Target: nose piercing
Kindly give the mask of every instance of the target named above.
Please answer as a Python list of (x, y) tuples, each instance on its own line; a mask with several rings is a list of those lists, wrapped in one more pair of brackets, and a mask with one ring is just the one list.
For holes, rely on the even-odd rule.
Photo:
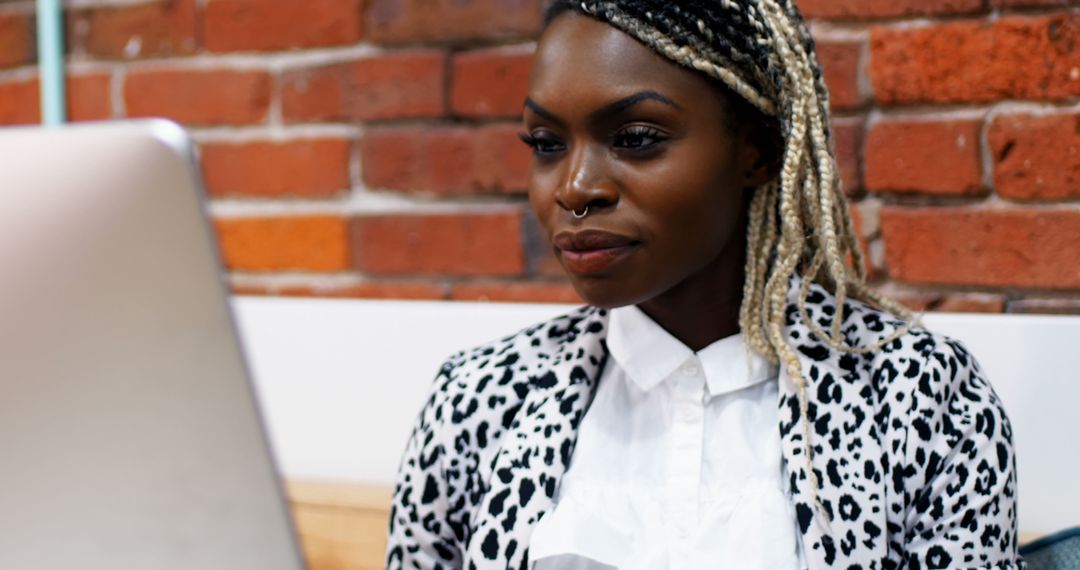
[(582, 210), (580, 214), (576, 211), (572, 211), (574, 217), (578, 219), (581, 219), (587, 216), (588, 212), (588, 206), (585, 206), (583, 210)]

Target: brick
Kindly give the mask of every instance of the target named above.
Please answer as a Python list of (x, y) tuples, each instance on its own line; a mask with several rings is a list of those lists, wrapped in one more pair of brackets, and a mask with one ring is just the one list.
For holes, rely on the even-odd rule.
[(900, 303), (911, 311), (918, 312), (922, 312), (929, 311), (934, 304), (940, 302), (941, 296), (939, 293), (926, 291), (906, 289), (898, 289), (890, 284), (886, 286), (887, 290), (884, 292), (888, 298)]
[(584, 302), (571, 285), (567, 283), (553, 282), (516, 282), (482, 281), (480, 282), (465, 282), (454, 285), (450, 294), (451, 300), (468, 301), (515, 302), (580, 304)]
[(113, 117), (111, 98), (111, 75), (102, 73), (80, 76), (67, 77), (67, 113), (70, 121), (95, 121), (109, 119)]
[(526, 38), (538, 34), (542, 24), (543, 1), (539, 0), (368, 0), (366, 27), (370, 39), (379, 43), (400, 43), (489, 39)]
[(230, 284), (230, 293), (235, 296), (268, 296), (274, 294), (269, 287), (265, 286), (245, 284)]
[(1071, 3), (1075, 3), (1075, 0), (990, 0), (990, 6), (994, 8), (1011, 8), (1034, 7), (1067, 6)]
[(1026, 298), (1008, 302), (1006, 310), (1010, 313), (1031, 314), (1060, 315), (1080, 315), (1080, 298)]
[(270, 271), (299, 270), (329, 272), (348, 269), (349, 254), (346, 221), (338, 216), (321, 215), (314, 216), (216, 219), (215, 224), (223, 260), (228, 269), (246, 271)]
[(931, 309), (938, 312), (969, 313), (1002, 313), (1005, 309), (1005, 295), (991, 294), (961, 293), (944, 295), (940, 302)]
[(0, 68), (13, 67), (32, 63), (36, 57), (35, 42), (35, 36), (31, 14), (27, 13), (0, 13)]
[(804, 16), (809, 18), (832, 19), (861, 19), (910, 16), (965, 14), (980, 11), (982, 7), (982, 0), (801, 0), (798, 4)]
[(260, 123), (265, 121), (269, 109), (271, 83), (269, 73), (256, 71), (204, 70), (155, 70), (130, 72), (125, 82), (123, 93), (128, 117), (164, 117), (192, 125), (220, 125)]
[(321, 287), (317, 286), (299, 287), (283, 287), (275, 293), (286, 296), (341, 298), (389, 299), (412, 300), (445, 300), (447, 296), (447, 287), (436, 283), (421, 281), (372, 281), (345, 287)]
[(132, 5), (109, 5), (97, 7), (73, 16), (85, 22), (84, 50), (91, 55), (104, 58), (128, 58), (192, 54), (198, 48), (197, 33), (197, 18), (195, 0), (162, 0), (155, 2)]
[(830, 95), (830, 105), (833, 110), (840, 110), (858, 108), (865, 104), (867, 99), (861, 92), (859, 85), (859, 79), (861, 71), (860, 60), (864, 42), (843, 41), (845, 42), (818, 42), (815, 49)]
[(529, 273), (540, 277), (563, 278), (567, 275), (554, 251), (546, 231), (537, 218), (534, 211), (529, 208), (524, 217), (525, 251)]
[(1000, 196), (1017, 200), (1056, 200), (1080, 198), (1080, 114), (1059, 114), (1043, 116), (1017, 115), (998, 116), (992, 121), (988, 133), (988, 140), (993, 156), (995, 189)]
[(1080, 258), (1080, 212), (1025, 209), (976, 210), (957, 208), (883, 207), (881, 213), (882, 230), (885, 241), (889, 273), (894, 279), (915, 283), (1056, 289), (1080, 288), (1080, 265), (1071, 261)]
[(351, 185), (349, 178), (350, 140), (331, 138), (327, 139), (306, 139), (283, 142), (210, 143), (201, 145), (201, 160), (203, 176), (210, 195), (217, 196), (231, 195), (275, 197), (287, 196), (326, 197), (348, 189)]
[(286, 72), (283, 80), (282, 95), (283, 116), (286, 122), (307, 122), (396, 119), (413, 118), (434, 118), (444, 115), (446, 106), (444, 91), (446, 59), (443, 52), (435, 50), (421, 50), (391, 53), (350, 62)]
[(863, 184), (861, 171), (863, 134), (866, 122), (860, 117), (852, 119), (845, 118), (833, 120), (832, 129), (839, 173), (846, 194), (850, 196), (859, 196), (862, 192)]
[(371, 127), (365, 133), (360, 143), (364, 182), (371, 188), (443, 194), (465, 194), (483, 192), (520, 192), (526, 189), (532, 159), (529, 150), (516, 137), (521, 128), (516, 124), (492, 124), (473, 127), (423, 127), (419, 126), (397, 127)]
[(1044, 17), (1007, 17), (992, 21), (961, 21), (916, 28), (874, 28), (871, 34), (871, 60), (870, 75), (876, 100), (885, 104), (987, 102), (1010, 98), (1025, 99), (1060, 100), (1080, 95), (1080, 51), (1074, 47), (1080, 40), (1080, 14), (1067, 13)]
[(516, 48), (511, 50), (498, 49), (475, 50), (454, 55), (452, 66), (451, 108), (455, 114), (471, 117), (521, 117), (523, 104), (528, 92), (529, 77), (532, 60), (532, 47), (526, 51)]
[(1005, 309), (1005, 296), (1000, 294), (972, 293), (948, 293), (918, 289), (890, 287), (887, 296), (892, 299), (898, 301), (910, 309), (917, 312), (983, 313), (1002, 313)]
[(204, 39), (207, 49), (216, 52), (251, 50), (264, 51), (353, 44), (362, 38), (362, 10), (359, 0), (211, 0), (206, 4), (204, 18)]
[(980, 195), (986, 192), (983, 182), (981, 158), (979, 152), (979, 131), (982, 120), (916, 121), (893, 119), (882, 121), (872, 125), (867, 135), (865, 151), (865, 185), (868, 190), (877, 192), (922, 193), (940, 195)]
[[(864, 203), (849, 204), (849, 214), (852, 219), (853, 230), (858, 242), (860, 250), (863, 254), (863, 266), (867, 280), (875, 279), (883, 274), (880, 267), (875, 266), (870, 254), (870, 243), (877, 233), (873, 228), (874, 224), (873, 220), (867, 220), (868, 215), (864, 214), (864, 210), (868, 210)], [(854, 257), (849, 255), (848, 264), (854, 268)]]
[(450, 275), (473, 276), (511, 276), (521, 274), (525, 269), (522, 246), (521, 212), (381, 215), (367, 216), (354, 219), (352, 225), (353, 263), (356, 270), (376, 275)]
[(40, 111), (39, 92), (37, 79), (8, 82), (0, 82), (0, 125), (34, 124), (40, 121)]
[[(106, 74), (92, 74), (83, 76), (69, 76), (66, 83), (67, 95), (67, 115), (69, 120), (74, 121), (102, 120), (112, 118), (109, 89), (110, 77)], [(0, 125), (33, 124), (40, 122), (40, 96), (38, 80), (34, 78), (8, 83), (0, 83)]]

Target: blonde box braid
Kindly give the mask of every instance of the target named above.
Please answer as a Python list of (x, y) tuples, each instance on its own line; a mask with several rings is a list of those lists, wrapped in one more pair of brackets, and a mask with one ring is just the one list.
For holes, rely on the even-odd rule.
[[(836, 350), (862, 354), (877, 350), (909, 331), (915, 323), (909, 311), (872, 290), (865, 282), (864, 262), (838, 175), (829, 119), (829, 97), (809, 32), (792, 0), (704, 0), (673, 2), (658, 0), (579, 1), (557, 0), (548, 11), (548, 21), (566, 10), (581, 12), (619, 28), (674, 62), (714, 78), (766, 116), (775, 118), (780, 124), (785, 146), (779, 177), (756, 190), (750, 203), (744, 288), (739, 323), (750, 348), (774, 362), (782, 364), (798, 390), (805, 453), (808, 464), (812, 459), (807, 387), (796, 352), (787, 341), (784, 330), (789, 291), (795, 275), (803, 277), (795, 305), (814, 335)], [(908, 319), (908, 324), (875, 344), (851, 347), (842, 334), (846, 301), (850, 297), (876, 305)], [(806, 300), (811, 283), (819, 283), (836, 296), (836, 307), (828, 332), (807, 316)], [(815, 503), (819, 482), (815, 471), (809, 467)]]

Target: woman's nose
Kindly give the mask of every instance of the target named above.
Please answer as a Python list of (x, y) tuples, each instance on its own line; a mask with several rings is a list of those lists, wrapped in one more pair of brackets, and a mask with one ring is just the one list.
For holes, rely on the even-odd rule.
[(561, 207), (570, 212), (582, 212), (586, 207), (594, 212), (602, 208), (614, 205), (618, 200), (618, 192), (607, 170), (601, 151), (586, 148), (582, 148), (572, 153), (559, 193), (556, 198)]

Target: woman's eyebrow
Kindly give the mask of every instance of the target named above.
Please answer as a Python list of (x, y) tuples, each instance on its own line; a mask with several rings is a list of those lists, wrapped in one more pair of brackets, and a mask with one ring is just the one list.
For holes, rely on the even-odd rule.
[[(682, 107), (667, 97), (658, 92), (651, 90), (646, 90), (631, 95), (608, 104), (589, 113), (589, 120), (598, 121), (616, 115), (641, 102), (648, 100), (657, 101), (681, 110)], [(527, 96), (523, 105), (546, 120), (556, 123), (562, 124), (563, 122), (558, 116), (544, 108)]]
[(606, 105), (590, 113), (589, 116), (590, 120), (599, 120), (616, 115), (641, 102), (648, 100), (652, 100), (657, 101), (681, 110), (682, 107), (670, 99), (656, 91), (650, 90), (646, 90), (634, 94)]
[(558, 118), (555, 114), (547, 110), (527, 96), (524, 102), (524, 107), (529, 109), (544, 119), (557, 124), (563, 124), (562, 120)]

